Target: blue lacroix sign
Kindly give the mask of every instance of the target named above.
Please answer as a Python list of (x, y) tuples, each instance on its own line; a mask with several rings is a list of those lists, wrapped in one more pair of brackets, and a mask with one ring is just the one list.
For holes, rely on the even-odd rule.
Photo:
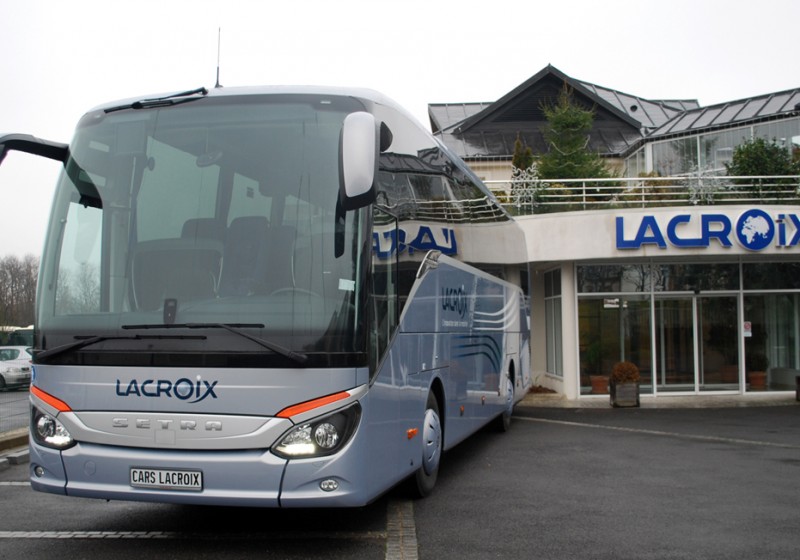
[[(616, 248), (623, 250), (635, 250), (651, 244), (663, 249), (669, 246), (677, 248), (707, 248), (715, 243), (722, 247), (731, 247), (734, 241), (746, 249), (753, 251), (761, 251), (771, 246), (788, 248), (800, 245), (800, 218), (795, 214), (780, 213), (775, 217), (760, 209), (751, 209), (744, 212), (734, 221), (728, 215), (715, 213), (697, 215), (689, 214), (679, 214), (666, 219), (650, 215), (641, 216), (634, 238), (625, 238), (625, 217), (616, 217)], [(690, 226), (693, 226), (695, 234), (686, 234)]]

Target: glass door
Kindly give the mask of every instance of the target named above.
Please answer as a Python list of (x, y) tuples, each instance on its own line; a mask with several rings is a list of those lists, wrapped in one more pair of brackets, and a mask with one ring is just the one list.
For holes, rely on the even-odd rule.
[(690, 297), (676, 298), (657, 298), (655, 302), (656, 368), (656, 382), (658, 392), (679, 392), (695, 391), (695, 371), (694, 298)]
[(740, 381), (739, 373), (737, 300), (735, 296), (678, 296), (655, 298), (656, 373), (657, 391), (662, 392), (698, 392), (705, 391), (738, 390)]
[(699, 373), (698, 386), (700, 391), (738, 390), (740, 385), (739, 364), (739, 339), (737, 305), (737, 298), (733, 296), (699, 297), (694, 298), (697, 305), (699, 356)]

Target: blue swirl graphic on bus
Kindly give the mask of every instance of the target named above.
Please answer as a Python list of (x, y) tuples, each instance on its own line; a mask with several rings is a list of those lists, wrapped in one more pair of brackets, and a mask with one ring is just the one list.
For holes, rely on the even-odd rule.
[(463, 342), (455, 346), (454, 358), (463, 358), (480, 356), (485, 358), (490, 362), (493, 372), (499, 372), (501, 368), (502, 356), (502, 352), (501, 347), (497, 340), (491, 335), (464, 335), (457, 338)]

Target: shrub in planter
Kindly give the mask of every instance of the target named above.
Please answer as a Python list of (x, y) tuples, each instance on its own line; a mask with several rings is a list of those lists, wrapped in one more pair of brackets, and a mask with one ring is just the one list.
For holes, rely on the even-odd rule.
[(766, 389), (766, 385), (767, 375), (766, 371), (768, 368), (769, 362), (765, 353), (760, 351), (753, 351), (747, 355), (747, 378), (750, 385), (749, 390), (762, 390)]
[(627, 361), (623, 361), (614, 365), (610, 378), (610, 395), (611, 405), (615, 407), (636, 407), (640, 406), (639, 393), (639, 385), (640, 375), (638, 367), (634, 363)]

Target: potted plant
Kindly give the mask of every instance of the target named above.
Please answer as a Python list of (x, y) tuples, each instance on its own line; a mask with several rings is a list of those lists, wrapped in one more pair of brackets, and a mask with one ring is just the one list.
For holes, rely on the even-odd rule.
[(754, 351), (747, 355), (748, 369), (748, 381), (750, 386), (750, 390), (766, 390), (766, 384), (768, 361), (766, 354), (760, 351)]
[(588, 347), (586, 351), (586, 364), (590, 382), (592, 394), (608, 394), (608, 376), (601, 373), (602, 349), (599, 341), (594, 341)]
[(604, 375), (590, 375), (591, 391), (592, 394), (608, 394), (609, 382), (609, 378)]
[(613, 407), (640, 407), (639, 390), (639, 385), (640, 375), (638, 367), (633, 363), (629, 361), (623, 361), (617, 363), (613, 366), (610, 378), (610, 402)]

